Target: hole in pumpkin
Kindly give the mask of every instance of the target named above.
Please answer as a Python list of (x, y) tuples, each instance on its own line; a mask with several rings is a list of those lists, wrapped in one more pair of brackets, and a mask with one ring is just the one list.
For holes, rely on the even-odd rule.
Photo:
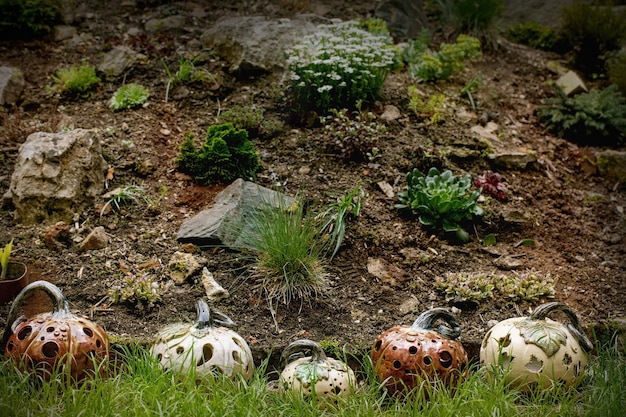
[(429, 356), (425, 356), (423, 359), (424, 364), (428, 366), (429, 365), (432, 363), (432, 358)]
[(415, 355), (418, 351), (417, 347), (415, 346), (411, 346), (408, 351), (411, 355)]
[(49, 333), (53, 332), (56, 329), (52, 326), (49, 327), (45, 330)]
[(564, 365), (570, 365), (572, 362), (572, 357), (568, 354), (566, 353), (564, 356), (563, 361)]
[(96, 346), (99, 348), (103, 347), (102, 346), (102, 342), (99, 338), (97, 341), (96, 339)]
[(513, 359), (513, 357), (511, 357), (505, 352), (503, 352), (501, 358), (501, 363), (503, 368), (507, 369), (510, 365), (510, 364)]
[(184, 352), (184, 348), (182, 346), (178, 346), (176, 349), (176, 353), (179, 355), (180, 355)]
[(401, 367), (401, 362), (397, 360), (393, 362), (393, 367), (396, 369), (400, 369)]
[(232, 356), (234, 360), (234, 361), (241, 364), (242, 362), (241, 357), (238, 351), (234, 351), (232, 352)]
[(510, 335), (508, 333), (505, 337), (501, 337), (498, 341), (499, 345), (502, 347), (506, 347), (510, 345), (511, 341)]
[(9, 342), (6, 349), (10, 352), (11, 351), (15, 348), (15, 344), (11, 341), (12, 342)]
[(439, 363), (445, 368), (447, 368), (451, 366), (452, 362), (452, 355), (447, 351), (442, 351), (440, 354)]
[(375, 349), (378, 350), (379, 350), (382, 344), (382, 342), (383, 341), (379, 340), (377, 341), (376, 341), (375, 345)]
[(160, 362), (162, 360), (163, 356), (160, 352), (157, 356), (157, 358)]
[(201, 366), (212, 359), (214, 347), (210, 344), (206, 343), (208, 344), (203, 345), (202, 354), (202, 356), (197, 363), (197, 366)]
[(18, 333), (17, 337), (19, 340), (23, 340), (27, 338), (32, 332), (32, 327), (30, 326), (25, 326), (25, 327), (21, 329)]
[(83, 327), (83, 330), (85, 334), (89, 337), (93, 337), (93, 330), (87, 327)]
[(337, 395), (341, 394), (342, 390), (340, 387), (335, 387), (333, 390), (334, 394)]
[(55, 342), (49, 341), (42, 346), (42, 354), (47, 358), (53, 358), (57, 355), (59, 351), (59, 347), (58, 346)]
[(491, 339), (491, 335), (492, 331), (490, 329), (486, 335), (483, 340), (482, 344), (482, 348), (485, 349), (487, 345), (487, 342)]
[(540, 373), (542, 371), (543, 365), (543, 361), (539, 360), (533, 355), (532, 354), (530, 360), (526, 365), (526, 369), (528, 369), (528, 371), (536, 373)]

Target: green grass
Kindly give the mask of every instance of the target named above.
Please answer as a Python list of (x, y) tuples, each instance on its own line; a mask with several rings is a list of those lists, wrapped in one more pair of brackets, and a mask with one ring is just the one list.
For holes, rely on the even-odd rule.
[(372, 375), (371, 362), (365, 356), (362, 368), (357, 370), (357, 376), (362, 382), (356, 394), (335, 404), (326, 404), (323, 410), (316, 404), (308, 402), (295, 392), (284, 395), (268, 389), (268, 380), (277, 378), (277, 372), (268, 372), (266, 360), (258, 369), (250, 382), (232, 381), (225, 377), (211, 377), (198, 383), (194, 374), (183, 376), (162, 371), (157, 362), (142, 348), (124, 349), (118, 365), (110, 377), (94, 377), (79, 385), (68, 382), (57, 373), (53, 374), (50, 382), (42, 382), (16, 372), (10, 362), (0, 362), (0, 416), (79, 416), (83, 417), (126, 416), (329, 416), (455, 416), (601, 416), (606, 417), (621, 416), (626, 403), (626, 363), (615, 349), (605, 350), (592, 360), (585, 381), (576, 389), (554, 389), (527, 394), (507, 389), (499, 379), (486, 378), (482, 369), (473, 369), (467, 379), (459, 385), (454, 394), (446, 389), (428, 389), (431, 400), (426, 400), (424, 395), (415, 395), (410, 399), (390, 398), (381, 390)]

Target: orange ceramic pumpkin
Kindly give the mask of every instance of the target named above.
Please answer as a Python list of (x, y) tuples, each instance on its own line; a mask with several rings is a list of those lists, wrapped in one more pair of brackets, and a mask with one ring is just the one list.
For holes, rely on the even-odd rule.
[[(77, 380), (84, 378), (87, 373), (92, 372), (109, 356), (109, 345), (108, 336), (102, 327), (86, 318), (77, 316), (70, 312), (68, 302), (58, 287), (46, 281), (35, 281), (24, 288), (18, 295), (13, 303), (7, 319), (7, 326), (3, 339), (5, 347), (5, 357), (11, 359), (22, 372), (37, 372), (46, 378), (50, 370), (61, 364), (71, 377)], [(27, 295), (37, 290), (42, 290), (52, 299), (54, 308), (51, 313), (38, 314), (30, 319), (23, 317), (16, 318), (19, 305)]]
[[(441, 380), (447, 385), (452, 385), (460, 380), (467, 372), (468, 357), (461, 343), (458, 339), (460, 335), (460, 327), (455, 317), (445, 309), (435, 308), (422, 313), (411, 326), (400, 325), (387, 330), (377, 338), (371, 352), (375, 372), (390, 394), (405, 393), (417, 386), (425, 379), (430, 381)], [(433, 324), (440, 319), (447, 323), (439, 326), (438, 331), (433, 330)]]

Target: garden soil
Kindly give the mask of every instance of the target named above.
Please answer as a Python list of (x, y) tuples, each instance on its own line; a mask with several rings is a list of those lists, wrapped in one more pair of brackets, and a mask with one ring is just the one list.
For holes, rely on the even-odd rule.
[[(404, 70), (390, 74), (372, 111), (380, 118), (386, 106), (396, 106), (401, 115), (385, 123), (388, 131), (380, 141), (381, 156), (374, 164), (346, 162), (332, 150), (323, 127), (313, 119), (309, 124), (295, 124), (289, 114), (286, 76), (279, 74), (258, 74), (243, 78), (227, 72), (228, 65), (213, 54), (201, 67), (219, 77), (214, 85), (189, 85), (173, 91), (165, 102), (167, 79), (163, 61), (175, 70), (179, 57), (200, 52), (199, 35), (216, 20), (228, 16), (261, 15), (286, 18), (304, 12), (344, 19), (371, 17), (377, 4), (373, 1), (233, 1), (225, 2), (168, 2), (160, 5), (118, 1), (89, 2), (86, 9), (77, 8), (77, 29), (88, 41), (75, 46), (50, 39), (0, 42), (0, 62), (23, 70), (27, 86), (18, 105), (2, 111), (0, 159), (0, 194), (8, 189), (18, 149), (30, 133), (75, 128), (99, 129), (105, 158), (112, 169), (107, 188), (141, 185), (156, 205), (150, 209), (142, 200), (99, 217), (103, 197), (73, 220), (69, 244), (48, 250), (43, 239), (51, 224), (15, 225), (10, 205), (0, 211), (0, 244), (13, 240), (13, 259), (27, 263), (30, 280), (43, 279), (57, 284), (68, 298), (72, 310), (96, 320), (115, 340), (148, 343), (162, 326), (177, 321), (193, 322), (196, 300), (205, 294), (198, 277), (168, 289), (152, 308), (113, 303), (108, 292), (130, 273), (140, 277), (147, 274), (165, 283), (168, 279), (167, 264), (175, 251), (190, 250), (175, 239), (181, 223), (211, 205), (213, 197), (228, 184), (201, 186), (177, 170), (174, 161), (186, 131), (201, 137), (221, 112), (238, 105), (263, 109), (266, 118), (282, 120), (286, 127), (273, 138), (251, 136), (261, 160), (257, 183), (304, 199), (311, 207), (327, 203), (360, 185), (365, 194), (359, 217), (348, 219), (345, 238), (337, 256), (328, 263), (329, 288), (315, 298), (270, 307), (248, 272), (249, 258), (224, 248), (200, 248), (196, 253), (231, 296), (211, 306), (233, 318), (238, 332), (248, 341), (258, 361), (298, 339), (305, 338), (367, 352), (377, 335), (396, 324), (410, 325), (422, 311), (435, 307), (449, 308), (461, 322), (462, 339), (474, 359), (482, 337), (493, 322), (526, 314), (543, 302), (559, 300), (573, 309), (589, 332), (594, 325), (626, 317), (625, 186), (597, 174), (592, 156), (603, 148), (584, 147), (550, 135), (536, 118), (535, 108), (553, 94), (548, 82), (558, 77), (553, 64), (568, 65), (565, 57), (509, 43), (496, 36), (482, 58), (467, 62), (466, 69), (444, 82), (417, 85), (424, 95), (446, 94), (446, 106), (441, 122), (434, 124), (410, 112), (407, 89), (414, 82)], [(398, 193), (406, 187), (405, 174), (416, 167), (424, 171), (433, 166), (452, 170), (455, 175), (470, 174), (475, 177), (487, 170), (497, 170), (506, 181), (508, 198), (505, 202), (488, 197), (480, 201), (487, 214), (473, 225), (470, 242), (458, 245), (439, 232), (424, 228), (417, 219), (395, 208)], [(174, 14), (185, 15), (193, 25), (156, 34), (138, 36), (132, 46), (149, 57), (120, 80), (105, 81), (90, 97), (74, 99), (54, 97), (47, 89), (56, 70), (85, 61), (95, 66), (112, 46), (129, 43), (128, 28), (141, 28), (148, 19)], [(498, 294), (478, 304), (448, 297), (434, 286), (437, 278), (449, 273), (492, 273), (504, 275), (531, 270), (555, 281), (555, 297), (517, 303)], [(497, 151), (531, 153), (537, 159), (524, 168), (506, 169), (492, 166), (484, 156), (463, 156), (458, 146), (474, 136), (477, 125)], [(113, 93), (124, 81), (141, 83), (152, 92), (146, 107), (114, 113), (107, 104)], [(110, 242), (105, 249), (80, 253), (77, 243), (97, 226), (104, 226)], [(51, 309), (46, 297), (39, 294), (24, 305), (27, 316)], [(482, 80), (473, 95), (477, 111), (459, 91), (477, 76)], [(4, 328), (10, 305), (0, 305), (0, 326)], [(446, 41), (444, 28), (434, 27), (435, 40)], [(483, 246), (483, 237), (494, 234), (496, 245)], [(380, 183), (391, 185), (393, 197), (382, 190)]]

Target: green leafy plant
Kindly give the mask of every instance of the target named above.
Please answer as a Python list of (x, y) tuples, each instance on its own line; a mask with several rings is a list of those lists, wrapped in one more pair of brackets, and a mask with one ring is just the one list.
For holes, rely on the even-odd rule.
[(166, 87), (166, 91), (165, 102), (168, 102), (170, 88), (174, 85), (179, 84), (202, 83), (206, 84), (211, 83), (216, 84), (218, 81), (215, 75), (204, 69), (200, 69), (196, 68), (194, 63), (192, 60), (181, 58), (179, 61), (179, 69), (173, 74), (165, 62), (163, 60), (163, 65), (165, 69), (168, 79)]
[(560, 89), (556, 89), (558, 96), (546, 99), (543, 105), (537, 107), (536, 112), (540, 119), (548, 129), (560, 137), (587, 144), (598, 145), (618, 145), (624, 142), (624, 137), (626, 133), (626, 98), (620, 93), (614, 84), (602, 90), (592, 89), (587, 93), (582, 93), (572, 97), (567, 97)]
[(337, 197), (334, 202), (326, 206), (325, 210), (316, 215), (316, 219), (321, 221), (320, 233), (329, 237), (327, 245), (332, 251), (329, 257), (330, 261), (336, 255), (344, 239), (346, 226), (346, 220), (349, 218), (355, 218), (359, 216), (364, 196), (364, 192), (359, 185), (358, 185), (345, 195)]
[(307, 36), (286, 52), (291, 73), (293, 103), (294, 109), (298, 114), (312, 111), (325, 115), (332, 109), (346, 108), (352, 109), (361, 101), (367, 102), (377, 98), (384, 82), (394, 63), (395, 53), (385, 37), (377, 36), (359, 28), (357, 22), (344, 22), (328, 25), (320, 25), (318, 33)]
[(607, 63), (607, 65), (609, 80), (612, 84), (616, 85), (622, 95), (626, 96), (626, 53), (623, 53), (610, 59)]
[(132, 83), (123, 86), (117, 89), (110, 101), (110, 107), (116, 111), (140, 106), (148, 100), (149, 96), (149, 91), (142, 85)]
[(0, 33), (4, 36), (14, 38), (40, 36), (50, 32), (53, 25), (61, 23), (61, 0), (0, 0), (0, 29)]
[(520, 23), (507, 27), (504, 33), (504, 35), (509, 41), (529, 46), (536, 49), (548, 50), (549, 51), (553, 50), (558, 40), (557, 35), (555, 30), (547, 26), (544, 26), (536, 22), (532, 21), (530, 22)]
[(324, 124), (326, 132), (329, 136), (332, 144), (341, 154), (345, 160), (359, 161), (367, 161), (372, 162), (380, 153), (378, 146), (378, 141), (382, 134), (386, 132), (386, 126), (375, 121), (377, 117), (371, 112), (367, 112), (359, 110), (352, 112), (352, 118), (348, 109), (338, 110), (332, 109), (332, 115), (320, 118)]
[(444, 111), (444, 104), (445, 96), (442, 94), (434, 94), (429, 97), (428, 101), (424, 100), (416, 86), (412, 85), (408, 87), (409, 99), (409, 107), (416, 116), (422, 118), (428, 118), (431, 124), (436, 124), (442, 119)]
[(554, 298), (556, 280), (548, 274), (544, 275), (533, 269), (521, 272), (514, 272), (510, 275), (483, 273), (470, 273), (466, 272), (448, 273), (444, 276), (438, 276), (435, 280), (435, 288), (444, 293), (447, 301), (458, 302), (468, 302), (478, 304), (488, 299), (492, 299), (497, 294), (512, 302), (537, 302), (543, 297)]
[(56, 74), (52, 75), (53, 85), (49, 87), (50, 91), (64, 95), (71, 96), (88, 96), (92, 89), (102, 81), (97, 77), (95, 67), (89, 65), (83, 61), (82, 66), (72, 66), (68, 68), (59, 69)]
[(0, 281), (6, 279), (7, 269), (8, 271), (8, 265), (13, 243), (13, 238), (3, 249), (0, 249), (0, 265), (1, 269), (0, 276)]
[(566, 40), (572, 49), (574, 64), (581, 70), (589, 75), (605, 73), (605, 63), (612, 53), (619, 50), (626, 39), (626, 10), (614, 11), (612, 0), (594, 0), (593, 3), (578, 1), (561, 9), (561, 24), (559, 30), (560, 35)]
[(273, 118), (265, 118), (263, 109), (249, 106), (234, 105), (230, 108), (220, 113), (219, 118), (219, 123), (231, 123), (235, 129), (244, 129), (252, 136), (272, 137), (276, 135), (284, 129), (284, 125), (280, 120)]
[(464, 68), (463, 61), (470, 58), (477, 58), (482, 56), (481, 47), (481, 43), (477, 38), (463, 34), (460, 34), (454, 44), (442, 43), (438, 52), (434, 52), (428, 49), (423, 52), (420, 60), (409, 64), (409, 72), (414, 76), (423, 81), (434, 81), (442, 79), (447, 79), (454, 73)]
[(161, 300), (163, 294), (169, 287), (167, 284), (159, 282), (155, 277), (147, 273), (140, 276), (136, 276), (132, 273), (128, 273), (121, 284), (112, 287), (109, 291), (109, 297), (113, 303), (133, 303), (138, 310), (149, 309), (155, 306), (156, 303)]
[(433, 227), (440, 227), (446, 232), (455, 232), (457, 238), (462, 242), (469, 241), (469, 235), (460, 224), (465, 220), (470, 220), (475, 216), (483, 216), (483, 209), (476, 202), (481, 193), (480, 189), (469, 193), (473, 178), (468, 174), (462, 177), (455, 177), (449, 169), (440, 174), (439, 169), (432, 167), (426, 176), (416, 168), (407, 174), (407, 190), (399, 193), (400, 203), (394, 206), (399, 209), (407, 209), (419, 216), (420, 223)]
[(408, 40), (406, 46), (402, 50), (402, 54), (401, 52), (402, 59), (407, 65), (416, 64), (420, 62), (423, 54), (428, 50), (431, 40), (430, 32), (426, 29), (423, 29), (420, 33), (416, 39)]
[(493, 196), (499, 200), (504, 201), (508, 199), (506, 194), (507, 188), (502, 177), (499, 173), (490, 171), (486, 171), (481, 175), (474, 178), (473, 185), (477, 188), (482, 189), (482, 192), (489, 194)]
[(190, 133), (186, 134), (185, 140), (180, 144), (180, 155), (175, 160), (178, 170), (191, 176), (198, 182), (202, 184), (208, 184), (215, 181), (231, 181), (238, 178), (248, 179), (254, 177), (260, 165), (258, 155), (245, 130), (236, 130), (231, 123), (211, 125), (206, 132), (206, 140), (197, 150), (194, 143), (194, 136)]
[(146, 201), (145, 191), (142, 187), (134, 185), (130, 185), (115, 190), (107, 201), (105, 202), (100, 211), (100, 217), (106, 214), (111, 208), (115, 208), (117, 211), (121, 210), (122, 206), (138, 202), (141, 197)]

